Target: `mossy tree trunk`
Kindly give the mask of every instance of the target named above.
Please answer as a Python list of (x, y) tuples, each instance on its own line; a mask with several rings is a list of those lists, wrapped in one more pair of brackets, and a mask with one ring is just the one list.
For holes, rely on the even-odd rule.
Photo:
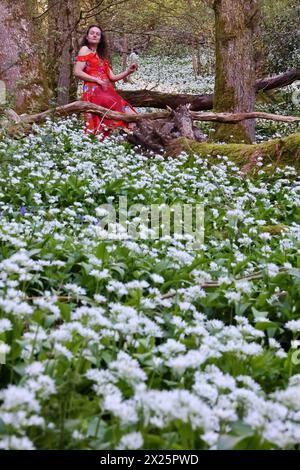
[[(256, 23), (260, 10), (260, 0), (214, 0), (215, 22), (216, 56), (216, 70), (214, 104), (215, 112), (254, 112), (255, 100), (255, 71), (254, 48), (254, 34)], [(221, 124), (216, 125), (215, 139), (226, 142), (240, 142), (251, 143), (255, 138), (255, 120), (247, 120), (242, 123), (233, 125)]]
[(78, 2), (75, 0), (48, 0), (49, 11), (48, 18), (48, 54), (49, 60), (48, 65), (51, 88), (55, 90), (56, 100), (59, 105), (67, 104), (70, 100), (70, 92), (72, 84), (72, 57), (74, 54), (75, 32), (76, 21), (78, 18)]
[(30, 13), (30, 5), (28, 1), (20, 0), (0, 0), (0, 78), (5, 84), (6, 90), (7, 104), (15, 109), (19, 113), (40, 109), (48, 104), (48, 89), (47, 85), (46, 74), (39, 56), (39, 50)]

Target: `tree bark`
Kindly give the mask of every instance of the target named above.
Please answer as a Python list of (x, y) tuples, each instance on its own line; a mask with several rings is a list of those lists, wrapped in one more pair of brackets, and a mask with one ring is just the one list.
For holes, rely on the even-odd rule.
[(56, 90), (56, 100), (59, 105), (66, 105), (70, 100), (70, 93), (72, 78), (72, 56), (74, 51), (75, 31), (74, 32), (78, 9), (77, 0), (48, 0), (49, 11), (48, 18), (48, 23), (49, 29), (48, 33), (49, 39), (48, 48), (49, 66), (49, 75), (51, 82), (51, 88)]
[(193, 69), (195, 76), (200, 75), (200, 69), (199, 56), (199, 52), (196, 38), (193, 35), (192, 42), (192, 63)]
[(274, 76), (261, 79), (256, 81), (255, 86), (255, 92), (262, 91), (266, 91), (287, 86), (291, 84), (296, 81), (300, 80), (300, 70), (291, 70)]
[(0, 78), (5, 84), (8, 97), (6, 98), (14, 100), (14, 107), (17, 112), (23, 112), (26, 110), (34, 110), (46, 106), (48, 102), (48, 90), (45, 72), (39, 57), (34, 30), (27, 4), (24, 0), (16, 0), (12, 2), (8, 0), (1, 0), (0, 3)]
[[(192, 33), (192, 42), (191, 46), (192, 52), (192, 64), (194, 73), (197, 77), (200, 73), (199, 50), (197, 40), (195, 33)], [(192, 0), (188, 0), (188, 6), (190, 13), (193, 9), (193, 4)]]
[[(253, 112), (255, 104), (255, 71), (254, 48), (254, 36), (255, 22), (260, 8), (260, 0), (215, 0), (214, 4), (215, 18), (216, 64), (214, 106), (215, 112)], [(220, 124), (216, 126), (215, 139), (227, 142), (246, 142), (251, 143), (255, 138), (255, 122), (251, 120), (233, 126)]]
[[(122, 72), (123, 72), (127, 69), (128, 63), (128, 36), (125, 32), (123, 35), (122, 58)], [(126, 77), (122, 80), (125, 82), (128, 82), (130, 78)]]

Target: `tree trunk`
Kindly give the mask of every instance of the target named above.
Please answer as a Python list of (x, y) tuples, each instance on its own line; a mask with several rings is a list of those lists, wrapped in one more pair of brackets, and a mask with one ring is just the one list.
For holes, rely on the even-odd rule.
[[(193, 71), (196, 76), (200, 74), (200, 70), (199, 51), (199, 47), (197, 39), (196, 34), (192, 33), (191, 50), (192, 48), (192, 63)], [(192, 0), (187, 0), (187, 1), (189, 12), (193, 12), (193, 4)]]
[(56, 98), (59, 105), (67, 104), (70, 100), (70, 91), (72, 79), (72, 56), (74, 51), (75, 23), (76, 23), (78, 6), (76, 0), (48, 0), (49, 12), (48, 22), (49, 26), (48, 37), (49, 35), (48, 56), (50, 58), (49, 65), (49, 75), (51, 78), (51, 88), (56, 90)]
[(195, 39), (193, 36), (192, 41), (192, 61), (193, 71), (195, 75), (198, 75), (198, 63), (197, 48)]
[[(123, 36), (122, 55), (122, 72), (126, 70), (127, 69), (128, 61), (128, 36), (125, 32)], [(128, 77), (126, 77), (122, 80), (125, 82), (129, 82)]]
[(0, 3), (0, 79), (4, 82), (7, 93), (7, 98), (13, 99), (15, 110), (20, 113), (27, 111), (34, 110), (46, 106), (48, 102), (48, 91), (45, 73), (40, 60), (33, 26), (28, 8), (28, 4), (23, 0), (16, 0), (12, 2), (8, 0), (1, 0)]
[[(260, 0), (215, 0), (214, 4), (215, 18), (216, 60), (216, 75), (215, 84), (214, 107), (216, 112), (253, 112), (255, 104), (255, 72), (254, 49), (254, 32), (256, 17), (259, 12)], [(216, 126), (215, 139), (227, 142), (242, 142), (251, 143), (255, 138), (255, 121), (251, 120), (235, 125), (225, 125), (221, 124)]]

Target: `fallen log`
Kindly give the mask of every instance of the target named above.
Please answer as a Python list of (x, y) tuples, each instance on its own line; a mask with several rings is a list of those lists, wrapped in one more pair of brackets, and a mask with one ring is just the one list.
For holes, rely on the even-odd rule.
[(209, 110), (213, 108), (213, 94), (193, 95), (195, 94), (180, 94), (166, 93), (150, 90), (118, 90), (118, 93), (134, 107), (146, 107), (164, 109), (167, 107), (174, 109), (181, 105), (190, 104), (192, 110), (196, 111), (205, 110)]
[[(95, 104), (81, 101), (76, 101), (66, 105), (57, 107), (38, 113), (31, 115), (25, 114), (19, 115), (12, 110), (3, 110), (2, 113), (6, 116), (6, 120), (2, 121), (1, 127), (13, 130), (14, 125), (25, 126), (43, 122), (48, 118), (61, 117), (65, 117), (69, 115), (85, 112), (91, 112), (112, 119), (122, 120), (126, 122), (136, 122), (144, 120), (151, 120), (168, 119), (172, 112), (172, 108), (165, 111), (144, 113), (140, 113), (133, 115), (110, 111), (103, 107)], [(300, 117), (296, 116), (288, 116), (272, 114), (263, 112), (241, 113), (226, 113), (200, 112), (190, 111), (191, 106), (187, 106), (191, 116), (194, 121), (203, 121), (220, 122), (235, 123), (247, 119), (255, 119), (257, 118), (276, 121), (293, 123), (300, 122)]]
[[(213, 108), (213, 104), (214, 94), (208, 94), (197, 95), (189, 94), (174, 94), (148, 90), (118, 90), (122, 97), (131, 103), (132, 106), (139, 107), (149, 107), (163, 109), (167, 107), (174, 109), (181, 105), (190, 104), (193, 111), (209, 110)], [(287, 86), (300, 79), (300, 70), (292, 70), (278, 75), (257, 80), (255, 86), (256, 92), (262, 91), (266, 91), (281, 88)]]
[(210, 158), (214, 161), (218, 162), (218, 156), (226, 156), (239, 167), (242, 175), (245, 175), (251, 172), (255, 173), (261, 169), (273, 173), (278, 166), (291, 165), (298, 171), (300, 171), (300, 132), (282, 138), (271, 140), (257, 144), (220, 144), (205, 142), (197, 142), (193, 140), (185, 138), (179, 138), (171, 141), (166, 150), (168, 156), (177, 156), (183, 151), (192, 155), (196, 154), (206, 158)]
[(300, 70), (291, 70), (284, 73), (262, 79), (256, 81), (255, 87), (257, 92), (260, 91), (266, 91), (279, 88), (282, 88), (291, 84), (300, 79)]
[(262, 112), (235, 113), (220, 113), (206, 112), (208, 113), (191, 111), (191, 116), (193, 120), (198, 121), (222, 122), (227, 123), (236, 123), (248, 119), (262, 119), (275, 121), (280, 122), (284, 122), (295, 123), (300, 122), (300, 117), (296, 116), (288, 116)]

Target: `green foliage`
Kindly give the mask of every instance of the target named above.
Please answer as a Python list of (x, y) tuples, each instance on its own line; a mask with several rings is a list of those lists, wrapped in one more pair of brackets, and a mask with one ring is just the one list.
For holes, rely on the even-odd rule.
[(263, 23), (262, 32), (262, 40), (268, 64), (268, 69), (270, 73), (277, 73), (285, 71), (291, 68), (296, 69), (300, 67), (300, 37), (299, 22), (300, 8), (298, 0), (264, 0), (264, 5), (262, 17)]
[[(299, 176), (291, 166), (268, 173), (263, 166), (254, 178), (241, 178), (238, 167), (222, 154), (208, 156), (183, 153), (178, 159), (142, 155), (116, 138), (100, 142), (83, 134), (82, 122), (73, 116), (67, 120), (49, 121), (19, 142), (7, 138), (0, 143), (0, 353), (5, 353), (5, 360), (0, 366), (0, 446), (9, 449), (115, 449), (119, 448), (170, 449), (298, 449), (300, 367), (294, 356), (299, 344), (300, 266), (299, 255), (300, 243)], [(126, 196), (129, 208), (134, 204), (205, 204), (205, 245), (192, 250), (184, 237), (150, 239), (146, 231), (137, 239), (123, 239), (117, 235), (109, 237), (101, 223), (102, 204), (119, 209), (119, 196)], [(258, 125), (264, 139), (288, 130)]]

